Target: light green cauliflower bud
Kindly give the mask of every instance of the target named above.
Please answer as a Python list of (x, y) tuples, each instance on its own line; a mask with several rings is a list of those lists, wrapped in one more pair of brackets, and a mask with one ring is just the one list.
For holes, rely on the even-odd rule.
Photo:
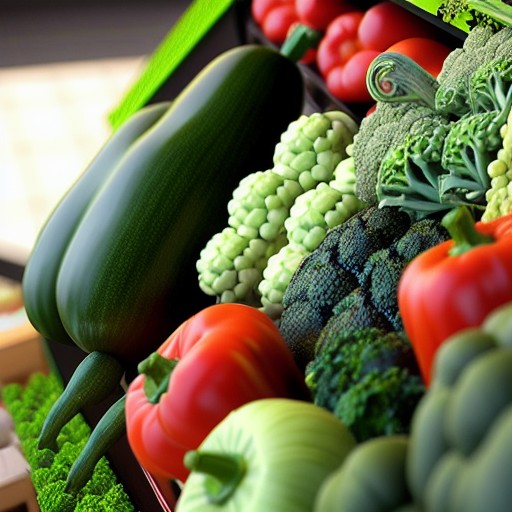
[(232, 199), (228, 203), (228, 224), (235, 229), (238, 235), (248, 239), (261, 238), (268, 241), (275, 240), (284, 228), (284, 221), (288, 217), (290, 208), (296, 199), (303, 191), (301, 187), (296, 181), (284, 178), (270, 170), (253, 173), (242, 179), (238, 187), (234, 190)]
[(337, 165), (333, 178), (329, 183), (319, 183), (315, 189), (310, 190), (299, 196), (290, 210), (290, 215), (285, 222), (286, 233), (289, 243), (282, 248), (276, 255), (270, 257), (266, 268), (263, 272), (263, 279), (258, 287), (264, 309), (271, 316), (275, 318), (282, 309), (281, 304), (284, 293), (294, 273), (299, 266), (302, 259), (316, 249), (324, 239), (329, 229), (339, 225), (363, 208), (365, 204), (355, 196), (355, 167), (353, 157), (349, 156)]
[(332, 111), (323, 113), (314, 113), (310, 115), (303, 115), (289, 125), (288, 129), (282, 134), (280, 142), (276, 146), (274, 154), (274, 163), (273, 172), (285, 178), (299, 182), (304, 192), (311, 189), (321, 182), (326, 182), (330, 180), (338, 163), (346, 157), (346, 148), (352, 141), (354, 135), (358, 129), (358, 124), (346, 113), (339, 111)]
[(226, 227), (223, 231), (214, 235), (201, 252), (196, 265), (199, 276), (199, 285), (202, 291), (209, 295), (217, 297), (219, 302), (238, 302), (260, 307), (260, 302), (258, 286), (262, 278), (262, 273), (268, 262), (268, 258), (286, 244), (287, 240), (284, 232), (271, 242), (258, 238), (251, 239), (241, 236), (231, 227)]
[(512, 123), (512, 112), (509, 112), (507, 122), (501, 127), (500, 134), (503, 140), (502, 146), (498, 151), (496, 159), (491, 162), (487, 167), (487, 171), (490, 178), (490, 186), (486, 193), (485, 198), (487, 203), (482, 218), (483, 221), (488, 221), (509, 213), (512, 211), (512, 130), (509, 128)]
[[(347, 147), (352, 141), (357, 128), (356, 122), (343, 112), (334, 111), (301, 116), (286, 129), (275, 148), (274, 165), (271, 169), (252, 173), (241, 180), (227, 205), (228, 215), (228, 226), (221, 232), (213, 236), (201, 253), (196, 265), (199, 276), (199, 287), (208, 295), (216, 296), (218, 302), (239, 302), (261, 307), (261, 299), (258, 287), (270, 257), (278, 253), (289, 241), (286, 234), (285, 221), (290, 217), (290, 210), (299, 197), (319, 184), (331, 180), (337, 165), (347, 156)], [(335, 212), (328, 214), (333, 218), (328, 221), (334, 223)], [(347, 208), (351, 202), (347, 198)]]

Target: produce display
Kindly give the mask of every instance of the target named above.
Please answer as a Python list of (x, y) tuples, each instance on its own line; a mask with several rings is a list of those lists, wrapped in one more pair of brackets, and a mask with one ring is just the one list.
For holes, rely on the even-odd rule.
[[(374, 512), (505, 511), (511, 500), (512, 287), (511, 241), (512, 153), (512, 28), (506, 18), (484, 10), (459, 46), (450, 48), (432, 38), (432, 25), (391, 2), (351, 3), (344, 0), (253, 0), (250, 12), (269, 44), (241, 44), (214, 59), (173, 102), (146, 106), (117, 130), (42, 227), (23, 278), (24, 301), (30, 321), (46, 339), (79, 347), (86, 356), (38, 426), (30, 446), (36, 461), (65, 457), (63, 436), (82, 409), (109, 397), (121, 382), (126, 392), (102, 417), (53, 487), (61, 493), (58, 509), (41, 496), (42, 512), (81, 510), (76, 501), (93, 484), (109, 447), (124, 433), (139, 465), (155, 479), (173, 481), (179, 488), (176, 511)], [(337, 106), (305, 113), (304, 65), (321, 73), (325, 63), (325, 90), (345, 101), (372, 105), (360, 120)], [(448, 16), (449, 2), (437, 2), (441, 14)], [(478, 10), (478, 1), (451, 7)]]

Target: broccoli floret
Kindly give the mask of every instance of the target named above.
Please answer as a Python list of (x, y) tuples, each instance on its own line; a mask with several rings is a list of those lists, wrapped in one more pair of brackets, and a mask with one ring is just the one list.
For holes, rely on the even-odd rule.
[(375, 111), (362, 120), (359, 131), (354, 137), (353, 154), (356, 167), (356, 195), (369, 205), (377, 204), (377, 185), (379, 168), (387, 153), (402, 143), (403, 139), (413, 130), (416, 123), (425, 124), (423, 120), (434, 117), (435, 94), (438, 86), (437, 80), (428, 73), (411, 59), (401, 54), (384, 52), (373, 60), (367, 73), (367, 86), (372, 96), (377, 102)]
[(393, 330), (400, 331), (404, 329), (399, 312), (396, 294), (399, 280), (407, 264), (416, 256), (427, 249), (448, 239), (449, 234), (439, 221), (432, 219), (423, 219), (413, 223), (406, 233), (386, 248), (378, 251), (371, 255), (359, 277), (359, 284), (368, 293), (373, 306), (387, 321)]
[(512, 55), (512, 28), (507, 27), (495, 32), (489, 27), (476, 27), (470, 31), (464, 42), (463, 46), (454, 50), (446, 57), (441, 71), (437, 78), (439, 86), (436, 92), (435, 105), (438, 112), (445, 114), (453, 114), (459, 117), (471, 111), (471, 103), (468, 91), (468, 85), (473, 74), (481, 66), (496, 59), (507, 58)]
[[(348, 156), (346, 150), (358, 128), (357, 123), (345, 113), (340, 110), (301, 116), (289, 125), (276, 145), (273, 158), (273, 167), (265, 171), (255, 172), (242, 179), (228, 204), (228, 227), (213, 236), (202, 251), (196, 265), (201, 290), (207, 294), (216, 297), (218, 302), (241, 302), (257, 307), (272, 305), (280, 306), (279, 299), (284, 283), (274, 286), (275, 280), (263, 285), (265, 295), (273, 295), (263, 299), (259, 287), (269, 260), (289, 243), (284, 222), (290, 215), (290, 209), (301, 195), (313, 190), (318, 184), (330, 181), (339, 163)], [(279, 278), (279, 264), (269, 270), (268, 275)]]
[(280, 331), (292, 352), (299, 366), (303, 367), (311, 359), (318, 334), (333, 314), (333, 310), (340, 301), (358, 287), (358, 278), (371, 254), (389, 245), (395, 238), (405, 233), (411, 224), (408, 215), (395, 208), (385, 208), (369, 207), (359, 212), (342, 224), (329, 231), (319, 247), (303, 259), (292, 277), (283, 297), (283, 310), (280, 322)]
[(512, 62), (512, 57), (495, 59), (482, 65), (472, 74), (469, 85), (470, 104), (474, 113), (493, 111), (501, 111), (507, 108), (510, 103), (510, 95), (512, 95)]
[(377, 194), (380, 206), (397, 206), (408, 213), (412, 218), (417, 219), (453, 207), (453, 204), (442, 204), (439, 189), (438, 177), (445, 172), (441, 165), (441, 160), (444, 142), (450, 127), (450, 122), (446, 117), (434, 114), (419, 120), (401, 144), (388, 153), (381, 164), (378, 175)]
[(306, 381), (312, 392), (314, 402), (333, 412), (352, 432), (358, 441), (389, 434), (408, 433), (413, 412), (425, 390), (419, 372), (411, 345), (402, 333), (385, 331), (375, 327), (339, 331), (330, 324), (323, 329), (319, 339), (320, 350), (306, 368)]
[(441, 202), (444, 195), (452, 194), (455, 190), (458, 195), (463, 194), (468, 201), (475, 204), (482, 204), (490, 184), (487, 168), (491, 161), (495, 159), (502, 142), (500, 131), (507, 118), (509, 108), (502, 111), (492, 111), (475, 114), (466, 114), (452, 124), (445, 140), (441, 164), (447, 173), (439, 178)]
[(428, 248), (448, 238), (448, 232), (435, 219), (427, 219), (411, 224), (409, 216), (395, 208), (383, 208), (369, 207), (356, 215), (340, 226), (330, 231), (320, 246), (302, 261), (286, 290), (283, 301), (284, 309), (281, 317), (280, 330), (299, 367), (304, 368), (318, 349), (320, 330), (327, 325), (336, 326), (336, 331), (375, 326), (388, 330), (402, 329), (397, 302), (397, 286), (404, 268), (411, 259)]

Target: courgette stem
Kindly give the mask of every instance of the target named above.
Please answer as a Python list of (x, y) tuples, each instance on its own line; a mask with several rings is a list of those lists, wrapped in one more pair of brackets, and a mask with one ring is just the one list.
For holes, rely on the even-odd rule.
[(195, 450), (186, 453), (184, 459), (184, 463), (186, 467), (193, 471), (205, 474), (204, 484), (206, 493), (210, 502), (217, 505), (221, 505), (227, 501), (235, 491), (246, 473), (247, 467), (244, 459), (241, 455), (235, 454), (217, 453)]
[(120, 383), (124, 370), (120, 362), (112, 356), (101, 352), (92, 352), (79, 364), (69, 382), (60, 396), (50, 410), (42, 427), (38, 442), (38, 449), (48, 448), (55, 452), (58, 452), (57, 437), (62, 428), (66, 424), (85, 407), (96, 404), (108, 397)]
[(449, 252), (450, 256), (457, 256), (469, 251), (478, 246), (492, 243), (496, 240), (491, 236), (485, 235), (477, 231), (475, 227), (475, 223), (469, 209), (465, 206), (461, 206), (450, 211), (443, 218), (441, 223), (448, 231), (454, 243)]
[(138, 372), (145, 375), (144, 390), (147, 398), (149, 402), (155, 404), (159, 402), (161, 395), (167, 391), (169, 380), (172, 372), (178, 363), (178, 359), (169, 360), (162, 356), (155, 351), (138, 365)]
[(99, 460), (106, 454), (108, 450), (126, 431), (125, 407), (126, 395), (124, 395), (114, 403), (101, 418), (92, 432), (85, 446), (71, 468), (68, 474), (64, 491), (70, 494), (75, 494), (85, 486), (92, 476), (95, 468)]
[(304, 25), (299, 24), (285, 41), (279, 50), (281, 54), (289, 59), (293, 62), (298, 62), (305, 54), (308, 50), (317, 46), (321, 38), (322, 33)]

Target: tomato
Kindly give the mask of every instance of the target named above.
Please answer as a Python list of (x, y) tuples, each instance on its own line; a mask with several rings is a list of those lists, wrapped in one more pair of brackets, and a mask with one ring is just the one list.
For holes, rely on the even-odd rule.
[(353, 55), (344, 66), (333, 69), (327, 76), (326, 83), (328, 90), (336, 97), (342, 101), (347, 103), (368, 102), (372, 101), (372, 98), (368, 91), (366, 84), (366, 76), (369, 65), (381, 52), (373, 50), (361, 50)]
[(355, 8), (346, 0), (296, 0), (295, 5), (296, 11), (300, 22), (312, 28), (319, 30), (324, 30), (332, 20), (341, 14), (352, 10)]
[(408, 56), (433, 76), (437, 77), (441, 70), (444, 62), (447, 56), (453, 49), (439, 42), (429, 38), (416, 37), (406, 39), (398, 42), (387, 48), (386, 52), (396, 52)]
[(367, 49), (377, 50), (382, 52), (392, 45), (401, 40), (413, 37), (428, 37), (432, 35), (432, 25), (426, 21), (422, 19), (396, 4), (389, 1), (385, 1), (377, 4), (369, 8), (366, 12), (359, 26), (358, 33), (358, 37), (363, 47)]

